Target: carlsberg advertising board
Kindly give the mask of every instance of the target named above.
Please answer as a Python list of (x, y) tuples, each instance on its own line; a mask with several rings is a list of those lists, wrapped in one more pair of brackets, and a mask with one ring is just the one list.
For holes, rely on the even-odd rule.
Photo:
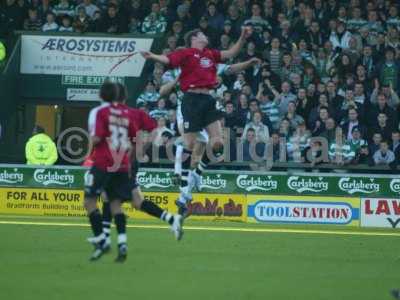
[[(260, 174), (253, 172), (217, 171), (208, 171), (203, 174), (201, 189), (202, 193), (237, 194), (243, 195), (250, 194), (291, 195), (295, 196), (308, 195), (313, 196), (377, 197), (400, 198), (400, 179), (395, 177), (374, 175), (357, 176), (348, 174), (327, 176), (301, 173), (291, 175), (277, 174)], [(40, 168), (28, 167), (21, 165), (9, 167), (3, 164), (0, 168), (0, 186), (40, 187), (55, 188), (68, 188), (83, 189), (86, 168), (68, 168), (64, 167)], [(143, 191), (152, 192), (179, 192), (179, 188), (172, 181), (173, 170), (149, 169), (142, 168), (137, 174), (137, 180)]]

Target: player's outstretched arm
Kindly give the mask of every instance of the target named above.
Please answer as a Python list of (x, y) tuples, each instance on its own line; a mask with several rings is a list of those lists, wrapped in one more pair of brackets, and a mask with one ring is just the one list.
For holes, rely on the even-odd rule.
[(253, 58), (244, 62), (233, 64), (229, 66), (229, 68), (226, 73), (228, 74), (226, 75), (230, 75), (234, 74), (239, 73), (244, 70), (250, 67), (261, 64), (261, 60), (257, 58)]
[(252, 29), (249, 27), (243, 27), (242, 30), (241, 34), (239, 38), (235, 44), (230, 48), (228, 50), (222, 51), (221, 52), (221, 59), (224, 60), (230, 59), (238, 55), (244, 44), (246, 40), (252, 33)]
[(170, 61), (168, 57), (164, 55), (158, 55), (148, 51), (143, 51), (139, 53), (147, 60), (153, 60), (153, 61), (161, 63), (167, 65), (171, 62)]

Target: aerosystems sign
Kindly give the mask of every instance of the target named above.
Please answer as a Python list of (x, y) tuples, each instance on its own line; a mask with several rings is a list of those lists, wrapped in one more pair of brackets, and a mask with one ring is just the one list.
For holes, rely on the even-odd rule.
[(248, 222), (271, 223), (311, 224), (323, 224), (340, 225), (359, 226), (359, 198), (339, 197), (285, 196), (271, 196), (267, 195), (253, 196), (247, 195), (248, 211)]
[(139, 51), (149, 51), (152, 45), (153, 39), (145, 38), (122, 38), (100, 37), (60, 36), (23, 35), (21, 39), (21, 74), (69, 75), (92, 76), (108, 76), (131, 77), (139, 77), (143, 68), (145, 62), (144, 58), (140, 55)]
[(361, 227), (381, 227), (396, 228), (400, 228), (400, 198), (393, 199), (389, 198), (361, 198)]

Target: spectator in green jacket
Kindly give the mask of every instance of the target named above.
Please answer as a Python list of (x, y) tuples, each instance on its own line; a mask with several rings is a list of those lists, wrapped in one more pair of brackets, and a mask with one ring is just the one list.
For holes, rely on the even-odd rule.
[(58, 158), (57, 149), (55, 144), (49, 136), (45, 134), (45, 132), (43, 128), (39, 126), (35, 126), (33, 131), (33, 135), (28, 141), (25, 148), (26, 158), (28, 165), (52, 165), (56, 162)]

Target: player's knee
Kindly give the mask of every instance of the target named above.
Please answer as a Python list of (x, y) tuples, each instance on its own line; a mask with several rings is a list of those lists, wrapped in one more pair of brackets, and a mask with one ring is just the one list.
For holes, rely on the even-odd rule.
[(132, 207), (136, 209), (136, 210), (140, 210), (142, 205), (143, 201), (142, 199), (133, 199), (132, 202)]
[(97, 209), (96, 199), (90, 198), (86, 198), (84, 202), (84, 206), (86, 210), (89, 214), (95, 210), (96, 209)]
[(110, 207), (112, 215), (114, 216), (118, 214), (122, 213), (121, 202), (117, 200), (115, 200), (110, 203)]
[(143, 198), (138, 193), (134, 192), (133, 195), (131, 204), (133, 208), (138, 209), (136, 210), (140, 210), (143, 202)]
[(195, 146), (195, 141), (193, 140), (189, 140), (191, 141), (186, 141), (185, 144), (185, 148), (191, 151), (193, 151), (193, 150)]

